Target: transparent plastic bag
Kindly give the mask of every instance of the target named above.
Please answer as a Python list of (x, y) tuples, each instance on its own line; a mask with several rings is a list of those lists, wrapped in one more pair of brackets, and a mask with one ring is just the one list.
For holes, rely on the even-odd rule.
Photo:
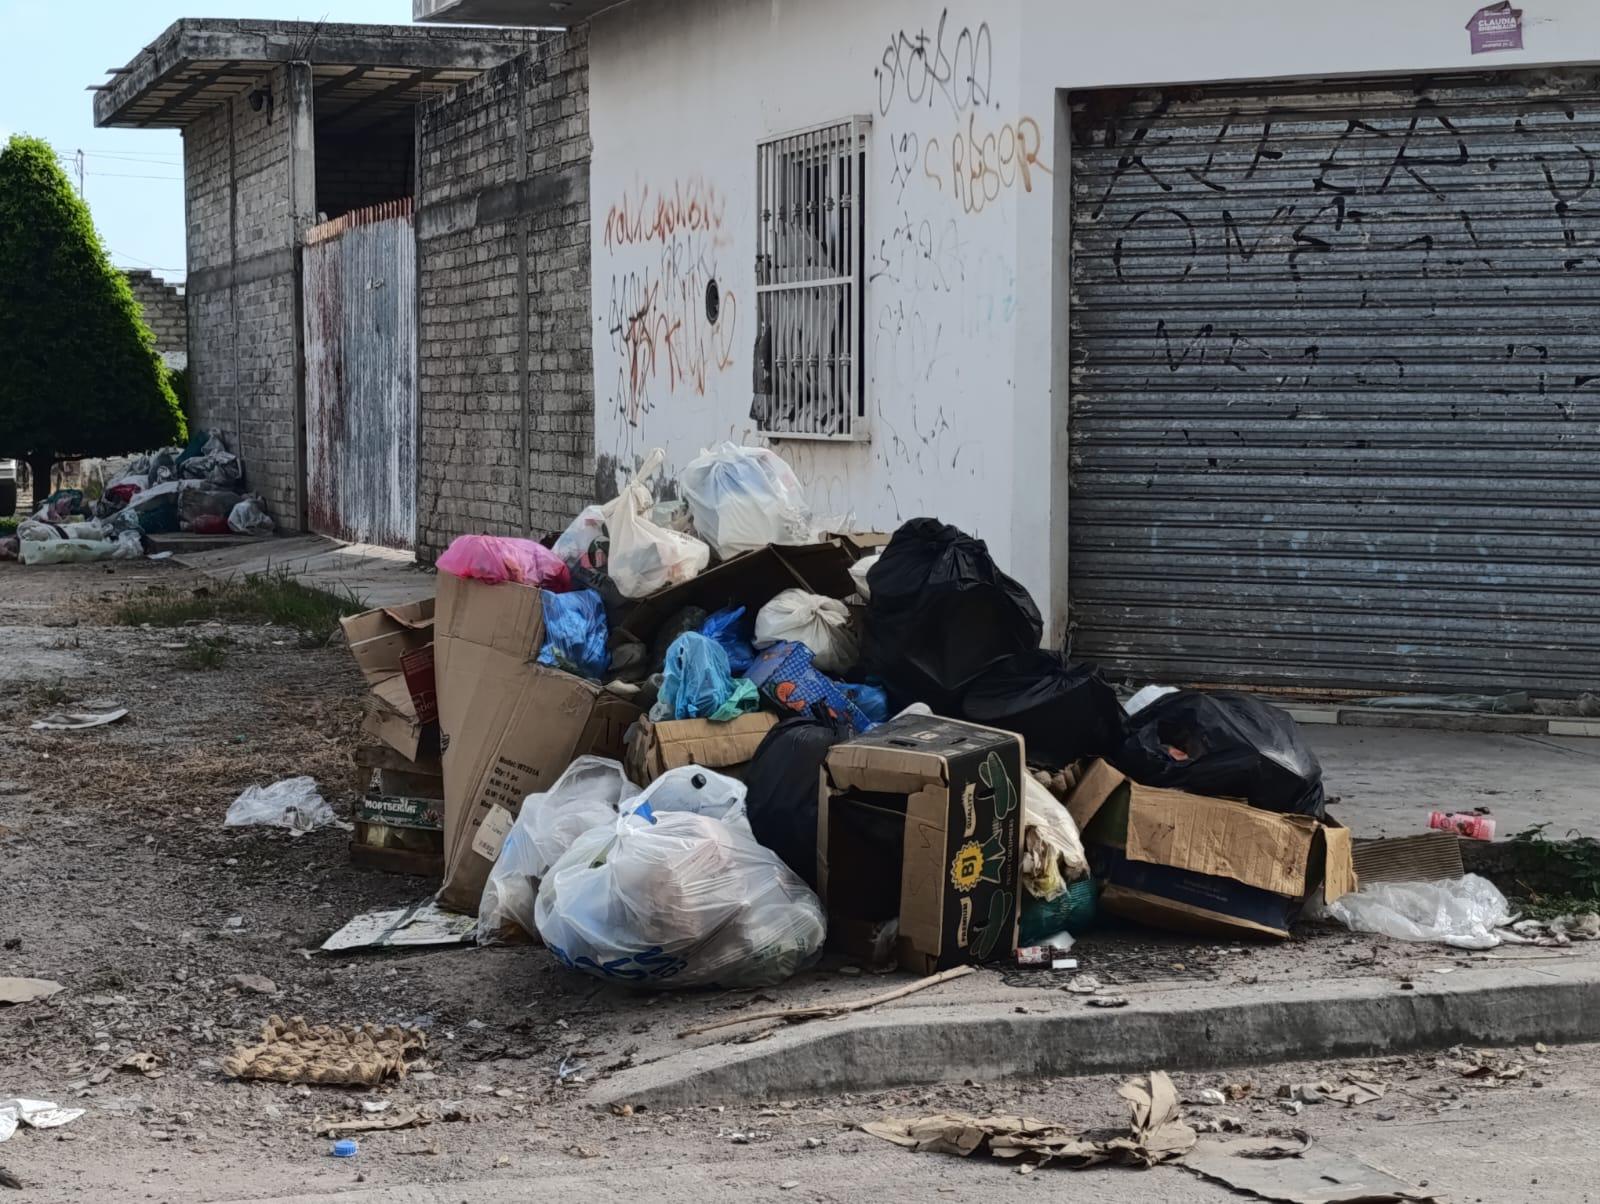
[(640, 793), (620, 803), (619, 811), (625, 815), (647, 807), (654, 813), (687, 812), (714, 818), (746, 831), (750, 830), (747, 812), (747, 786), (739, 780), (696, 765), (689, 765), (667, 771)]
[(814, 655), (813, 662), (818, 669), (831, 674), (843, 674), (859, 661), (859, 644), (851, 627), (849, 610), (844, 602), (798, 589), (790, 589), (778, 594), (759, 611), (755, 627), (755, 647), (762, 650), (783, 641), (804, 644)]
[(744, 447), (727, 442), (693, 460), (682, 472), (679, 484), (692, 512), (697, 532), (725, 559), (772, 544), (806, 544), (813, 538), (811, 513), (796, 475), (788, 464), (769, 449)]
[(118, 533), (113, 541), (114, 548), (109, 558), (116, 560), (134, 560), (143, 559), (145, 553), (142, 535), (137, 531), (125, 530)]
[(1089, 866), (1079, 830), (1067, 809), (1050, 791), (1030, 775), (1025, 773), (1023, 787), (1024, 838), (1020, 872), (1025, 891), (1032, 897), (1048, 902), (1054, 901), (1066, 894), (1070, 883), (1089, 876)]
[(228, 525), (233, 532), (244, 535), (263, 536), (272, 534), (275, 526), (274, 522), (267, 513), (261, 498), (255, 495), (247, 495), (228, 515)]
[(1404, 941), (1438, 943), (1458, 948), (1481, 950), (1497, 947), (1502, 942), (1495, 930), (1509, 924), (1512, 919), (1506, 899), (1492, 883), (1477, 875), (1469, 874), (1460, 879), (1428, 883), (1373, 883), (1328, 905), (1316, 897), (1306, 910), (1307, 918), (1334, 920), (1353, 931), (1381, 935)]
[(621, 816), (612, 828), (586, 831), (540, 885), (535, 911), (538, 932), (552, 953), (568, 967), (602, 979), (650, 989), (683, 988), (717, 985), (731, 989), (771, 986), (784, 981), (819, 958), (826, 930), (823, 910), (815, 894), (771, 852), (757, 843), (748, 831), (699, 814), (639, 812)]
[(871, 571), (881, 559), (882, 552), (857, 560), (849, 569), (849, 573), (858, 593), (863, 600), (870, 601), (871, 594), (868, 578)]
[(618, 762), (596, 757), (582, 757), (575, 760), (548, 791), (527, 796), (516, 821), (506, 839), (484, 887), (478, 914), (477, 941), (482, 944), (522, 943), (536, 939), (534, 905), (539, 882), (584, 833), (596, 827), (611, 827), (621, 800), (637, 791)]
[(716, 640), (692, 631), (680, 636), (669, 648), (665, 660), (658, 704), (673, 719), (705, 719), (724, 722), (759, 709), (759, 693), (750, 679), (733, 677), (726, 652)]
[(609, 538), (607, 571), (625, 598), (642, 598), (667, 587), (693, 579), (709, 565), (711, 550), (706, 544), (690, 536), (658, 526), (645, 516), (654, 503), (645, 483), (664, 463), (665, 453), (658, 448), (651, 453), (627, 487), (603, 511)]
[(287, 828), (294, 837), (327, 825), (350, 826), (341, 823), (331, 807), (321, 795), (314, 779), (308, 775), (280, 781), (268, 787), (253, 786), (245, 790), (229, 808), (225, 820), (226, 827), (269, 826)]
[(569, 569), (553, 552), (530, 540), (483, 535), (467, 535), (456, 538), (437, 562), (438, 570), (458, 577), (492, 584), (519, 583), (561, 593), (571, 591), (572, 585)]
[(594, 541), (605, 537), (605, 519), (603, 507), (593, 505), (585, 508), (556, 542), (552, 550), (554, 554), (571, 568), (587, 564), (587, 567), (595, 567), (588, 559)]

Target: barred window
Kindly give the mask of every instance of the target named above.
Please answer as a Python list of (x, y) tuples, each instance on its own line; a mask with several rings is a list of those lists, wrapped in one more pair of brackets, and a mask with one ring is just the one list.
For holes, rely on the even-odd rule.
[(861, 440), (868, 438), (864, 361), (863, 266), (869, 117), (856, 118), (792, 133), (758, 144), (758, 236), (757, 263), (758, 325), (752, 417), (758, 429), (779, 438)]

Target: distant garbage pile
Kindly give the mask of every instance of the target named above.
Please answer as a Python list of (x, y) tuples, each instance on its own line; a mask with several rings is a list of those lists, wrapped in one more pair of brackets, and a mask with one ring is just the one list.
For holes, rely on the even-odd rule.
[(260, 497), (246, 492), (243, 465), (217, 432), (198, 432), (185, 448), (174, 447), (135, 457), (121, 473), (107, 481), (100, 498), (91, 500), (79, 489), (64, 489), (52, 494), (38, 512), (19, 524), (15, 537), (0, 541), (0, 559), (19, 559), (25, 566), (140, 559), (146, 554), (146, 536), (179, 532), (213, 535), (269, 535), (275, 527)]
[(655, 451), (613, 501), (588, 509), (546, 543), (484, 535), (459, 537), (440, 559), (436, 599), (347, 619), (350, 644), (370, 684), (363, 766), (374, 770), (351, 850), (363, 863), (438, 876), (438, 906), (476, 917), (480, 943), (543, 943), (571, 970), (644, 988), (769, 986), (815, 963), (826, 944), (861, 962), (931, 974), (973, 964), (1049, 965), (1104, 913), (1181, 931), (1281, 937), (1309, 897), (1329, 905), (1355, 889), (1349, 834), (1325, 815), (1320, 766), (1287, 714), (1244, 694), (1146, 689), (1127, 710), (1100, 672), (1041, 646), (1045, 624), (1030, 594), (996, 565), (983, 541), (933, 518), (913, 519), (891, 534), (832, 531), (815, 521), (792, 469), (771, 450), (723, 444), (684, 469), (680, 499), (657, 499), (649, 486), (664, 457)]

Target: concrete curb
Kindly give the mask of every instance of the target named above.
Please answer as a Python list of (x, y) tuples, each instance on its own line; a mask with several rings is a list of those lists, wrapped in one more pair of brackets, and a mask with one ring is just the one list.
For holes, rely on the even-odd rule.
[(1219, 987), (1135, 994), (1123, 1010), (1091, 1009), (1073, 995), (1017, 992), (1017, 1001), (1041, 1009), (1024, 1015), (1006, 1004), (908, 1006), (796, 1026), (753, 1045), (709, 1043), (618, 1074), (595, 1087), (590, 1101), (599, 1107), (628, 1103), (656, 1108), (795, 1099), (949, 1082), (1173, 1071), (1201, 1071), (1281, 1061), (1373, 1056), (1467, 1044), (1567, 1043), (1600, 1040), (1600, 965), (1551, 962), (1536, 968), (1472, 969), (1448, 977), (1428, 975), (1408, 992), (1392, 979), (1343, 979), (1280, 988)]
[(1377, 708), (1368, 706), (1306, 705), (1289, 703), (1264, 694), (1265, 699), (1281, 706), (1301, 725), (1474, 732), (1600, 738), (1600, 720), (1537, 715)]

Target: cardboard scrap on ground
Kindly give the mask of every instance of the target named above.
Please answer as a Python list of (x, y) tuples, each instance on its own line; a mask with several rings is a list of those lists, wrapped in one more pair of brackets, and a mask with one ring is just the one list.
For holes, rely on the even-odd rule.
[(470, 944), (475, 938), (476, 922), (473, 917), (443, 911), (431, 899), (404, 907), (379, 910), (357, 916), (328, 938), (319, 949), (323, 952), (344, 952), (370, 949), (436, 947)]
[(318, 1136), (335, 1137), (356, 1133), (400, 1130), (423, 1126), (432, 1123), (433, 1117), (413, 1109), (389, 1115), (372, 1116), (363, 1119), (332, 1123), (319, 1123), (316, 1132)]
[(1286, 1085), (1278, 1091), (1279, 1098), (1299, 1101), (1305, 1103), (1336, 1102), (1349, 1107), (1382, 1099), (1386, 1094), (1389, 1084), (1367, 1071), (1356, 1070), (1345, 1073), (1337, 1086), (1324, 1081)]
[(235, 1078), (294, 1083), (372, 1086), (391, 1078), (403, 1078), (407, 1072), (407, 1059), (427, 1048), (423, 1032), (392, 1026), (311, 1026), (300, 1016), (287, 1021), (275, 1015), (264, 1024), (259, 1043), (239, 1048), (223, 1062), (224, 1073)]
[(1196, 1133), (1180, 1119), (1178, 1093), (1166, 1073), (1157, 1072), (1124, 1084), (1117, 1093), (1130, 1104), (1130, 1136), (1099, 1141), (1087, 1139), (1063, 1127), (1030, 1118), (1010, 1117), (975, 1118), (953, 1115), (938, 1115), (917, 1120), (864, 1123), (862, 1131), (918, 1152), (949, 1153), (967, 1157), (979, 1152), (1001, 1160), (1025, 1160), (1029, 1165), (1062, 1164), (1074, 1170), (1109, 1163), (1148, 1168), (1187, 1154), (1197, 1143)]
[(64, 990), (61, 984), (52, 980), (12, 977), (0, 977), (0, 1006), (18, 1005), (48, 998)]
[(1287, 1204), (1380, 1204), (1436, 1201), (1436, 1197), (1358, 1159), (1301, 1141), (1273, 1138), (1248, 1138), (1198, 1144), (1179, 1165), (1199, 1176), (1262, 1199)]

